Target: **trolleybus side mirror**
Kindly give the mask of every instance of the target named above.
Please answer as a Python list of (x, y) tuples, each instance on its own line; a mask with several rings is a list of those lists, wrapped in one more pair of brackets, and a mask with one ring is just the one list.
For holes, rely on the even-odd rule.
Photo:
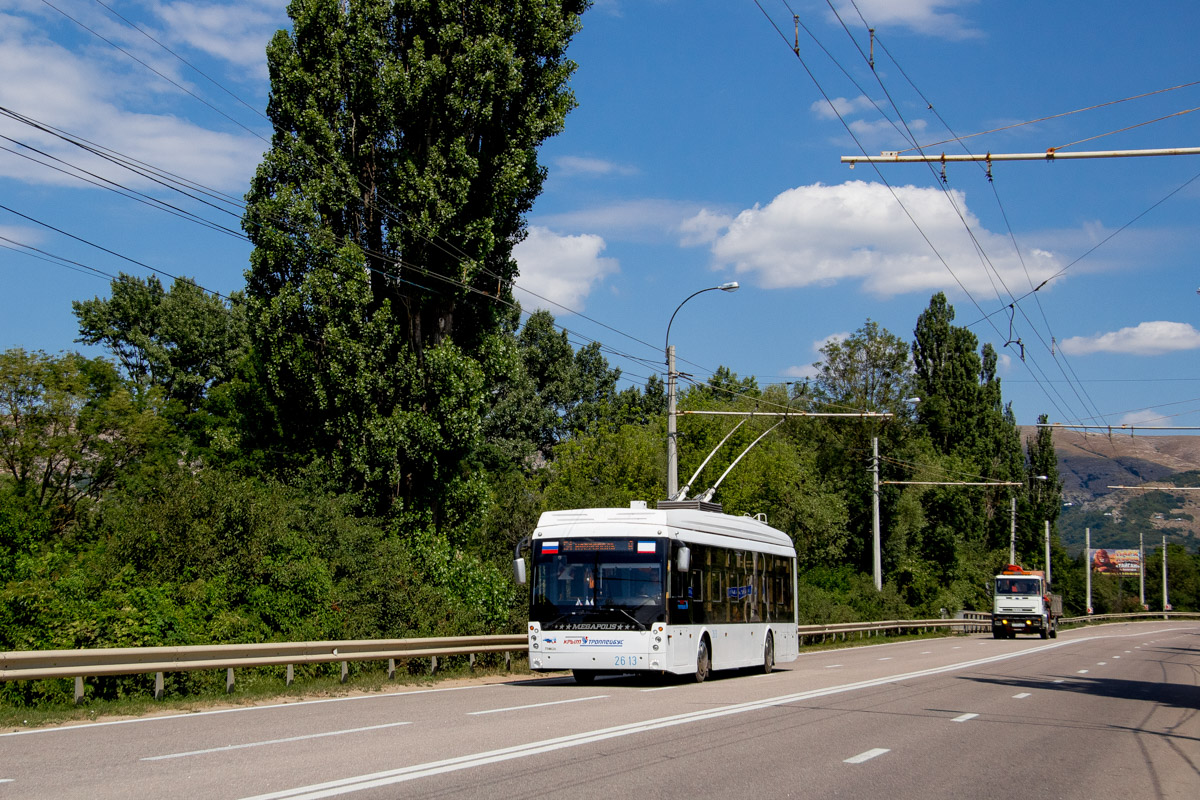
[(690, 549), (685, 545), (679, 547), (676, 553), (676, 567), (679, 572), (686, 573), (690, 570)]
[(524, 585), (526, 582), (526, 568), (524, 559), (520, 555), (522, 549), (530, 543), (530, 537), (524, 537), (516, 546), (514, 556), (513, 567), (515, 580), (518, 585)]

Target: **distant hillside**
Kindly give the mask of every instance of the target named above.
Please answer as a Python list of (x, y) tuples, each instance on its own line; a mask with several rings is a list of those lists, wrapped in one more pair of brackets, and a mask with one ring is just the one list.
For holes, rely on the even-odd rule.
[[(1200, 435), (1157, 436), (1123, 433), (1105, 434), (1055, 430), (1054, 439), (1065, 504), (1057, 525), (1061, 541), (1073, 553), (1083, 548), (1085, 528), (1090, 528), (1093, 547), (1138, 547), (1139, 534), (1144, 537), (1147, 548), (1161, 545), (1163, 534), (1194, 551), (1200, 548), (1200, 491), (1153, 492), (1109, 489), (1110, 486), (1140, 486), (1151, 483), (1167, 486), (1200, 486)], [(1028, 426), (1021, 432), (1027, 437), (1037, 429)]]

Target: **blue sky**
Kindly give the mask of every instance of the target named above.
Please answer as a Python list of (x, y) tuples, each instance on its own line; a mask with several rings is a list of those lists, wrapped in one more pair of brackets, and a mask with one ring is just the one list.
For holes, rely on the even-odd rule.
[[(1003, 390), (1023, 425), (1045, 413), (1054, 422), (1200, 426), (1199, 156), (1011, 162), (950, 165), (897, 164), (848, 168), (839, 157), (924, 146), (931, 153), (1123, 150), (1200, 146), (1200, 77), (1193, 40), (1200, 8), (1186, 3), (1097, 2), (1048, 10), (1045, 2), (944, 0), (598, 0), (571, 48), (578, 107), (540, 156), (551, 175), (528, 220), (531, 234), (518, 249), (520, 300), (528, 310), (547, 304), (577, 343), (598, 339), (628, 380), (639, 384), (660, 367), (667, 322), (679, 302), (698, 289), (737, 279), (740, 292), (701, 294), (678, 313), (670, 334), (684, 369), (700, 380), (722, 365), (765, 384), (810, 376), (820, 345), (874, 320), (906, 340), (933, 292), (945, 291), (963, 323), (1000, 352)], [(0, 107), (209, 186), (233, 199), (190, 209), (237, 233), (237, 207), (268, 138), (264, 49), (271, 32), (287, 24), (284, 3), (269, 0), (223, 3), (0, 0)], [(70, 301), (108, 294), (108, 273), (188, 275), (218, 293), (240, 289), (249, 249), (244, 240), (83, 183), (44, 163), (56, 156), (152, 196), (167, 199), (160, 187), (94, 160), (30, 124), (3, 116), (0, 130), (0, 348), (79, 349)], [(203, 71), (189, 69), (158, 42)]]

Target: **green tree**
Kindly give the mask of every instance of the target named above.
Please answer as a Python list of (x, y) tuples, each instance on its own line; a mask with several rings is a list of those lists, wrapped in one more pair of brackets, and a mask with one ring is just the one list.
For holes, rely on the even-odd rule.
[(440, 487), (462, 479), (461, 458), (478, 447), (484, 398), (478, 358), (501, 328), (516, 268), (510, 252), (524, 234), (524, 219), (546, 176), (536, 157), (537, 146), (560, 130), (574, 99), (566, 84), (574, 66), (564, 55), (586, 3), (501, 0), (464, 4), (447, 0), (294, 0), (289, 7), (294, 29), (277, 33), (267, 50), (272, 90), (267, 112), (275, 129), (271, 147), (253, 180), (243, 224), (254, 246), (247, 278), (247, 298), (257, 371), (268, 412), (258, 419), (259, 435), (292, 455), (283, 463), (302, 463), (319, 453), (344, 485), (367, 489), (386, 506), (399, 499), (407, 508), (442, 503)]
[(51, 514), (59, 531), (73, 520), (79, 503), (86, 498), (95, 499), (162, 446), (165, 439), (164, 425), (154, 410), (137, 403), (120, 380), (114, 365), (102, 359), (88, 359), (75, 353), (52, 358), (44, 353), (12, 349), (0, 354), (0, 475), (9, 480), (16, 495), (28, 498)]
[(144, 279), (124, 274), (111, 282), (111, 297), (71, 303), (79, 323), (80, 343), (101, 344), (110, 351), (141, 396), (156, 386), (166, 401), (178, 401), (187, 414), (198, 409), (211, 387), (231, 381), (247, 347), (247, 333), (240, 295), (235, 294), (229, 303), (203, 290), (191, 279), (178, 278), (167, 291), (155, 275)]

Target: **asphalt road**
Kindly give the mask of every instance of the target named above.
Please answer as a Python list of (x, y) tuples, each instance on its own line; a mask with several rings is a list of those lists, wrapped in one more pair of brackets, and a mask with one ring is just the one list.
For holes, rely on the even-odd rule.
[(364, 800), (401, 797), (687, 798), (766, 797), (849, 798), (1182, 798), (1200, 798), (1200, 624), (1161, 621), (1111, 625), (1062, 632), (1057, 640), (997, 640), (979, 635), (808, 653), (770, 675), (722, 675), (700, 685), (618, 678), (579, 687), (568, 677), (510, 681), (79, 725), (0, 735), (0, 798), (314, 798), (347, 795)]

